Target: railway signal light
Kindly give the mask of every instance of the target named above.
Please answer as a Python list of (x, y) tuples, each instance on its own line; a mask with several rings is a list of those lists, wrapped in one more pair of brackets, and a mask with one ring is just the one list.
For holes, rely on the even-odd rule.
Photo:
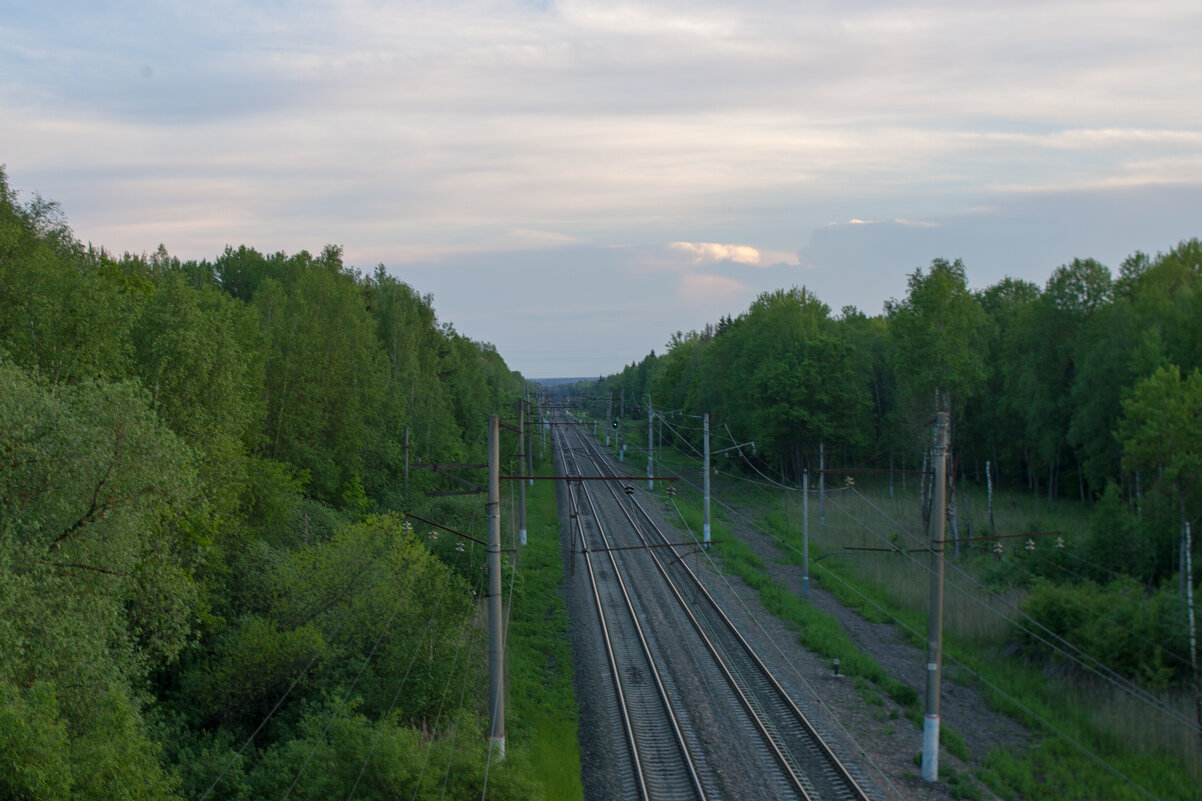
[(612, 422), (612, 428), (616, 430), (619, 426), (619, 421), (616, 417)]

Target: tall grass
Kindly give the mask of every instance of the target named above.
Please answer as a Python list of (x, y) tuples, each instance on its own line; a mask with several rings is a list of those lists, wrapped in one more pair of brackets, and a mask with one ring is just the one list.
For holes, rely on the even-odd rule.
[[(569, 619), (559, 589), (564, 577), (559, 542), (560, 537), (554, 482), (537, 480), (527, 493), (527, 517), (528, 543), (518, 554), (519, 579), (511, 611), (506, 643), (509, 673), (509, 712), (507, 719), (511, 735), (525, 746), (528, 756), (543, 784), (548, 801), (583, 799), (578, 741), (578, 708), (573, 689)], [(537, 472), (549, 475), (549, 460)]]

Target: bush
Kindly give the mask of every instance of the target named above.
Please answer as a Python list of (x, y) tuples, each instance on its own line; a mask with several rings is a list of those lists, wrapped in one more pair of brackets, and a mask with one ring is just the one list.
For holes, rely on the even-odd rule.
[[(1176, 679), (1185, 677), (1186, 663), (1178, 657), (1172, 627), (1178, 600), (1168, 590), (1162, 590), (1149, 598), (1142, 586), (1131, 578), (1121, 578), (1103, 587), (1092, 582), (1054, 584), (1044, 579), (1036, 579), (1030, 594), (1022, 605), (1023, 611), (1043, 627), (1105, 665), (1152, 688), (1164, 688)], [(1019, 636), (1032, 653), (1047, 653), (1047, 646), (1038, 640), (1042, 632), (1023, 631)]]

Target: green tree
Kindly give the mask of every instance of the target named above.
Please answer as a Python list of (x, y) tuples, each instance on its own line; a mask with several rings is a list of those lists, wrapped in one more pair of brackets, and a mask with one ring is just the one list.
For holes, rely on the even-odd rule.
[(1177, 365), (1168, 365), (1137, 383), (1123, 404), (1124, 417), (1120, 423), (1118, 435), (1123, 447), (1123, 464), (1126, 469), (1156, 471), (1159, 475), (1158, 483), (1170, 488), (1177, 502), (1181, 523), (1196, 521), (1202, 504), (1202, 372), (1196, 369), (1183, 378)]
[(292, 258), (295, 276), (287, 285), (269, 277), (260, 284), (253, 300), (260, 313), (267, 343), (265, 390), (266, 420), (265, 454), (309, 472), (311, 492), (320, 499), (336, 505), (347, 482), (364, 472), (364, 453), (369, 442), (372, 417), (383, 396), (387, 379), (385, 355), (355, 276), (343, 268), (339, 249), (330, 247), (316, 260), (304, 252)]
[(920, 268), (908, 277), (908, 296), (901, 301), (892, 300), (885, 303), (891, 334), (896, 346), (897, 372), (904, 397), (914, 419), (927, 419), (937, 393), (946, 397), (955, 417), (959, 417), (968, 402), (982, 388), (985, 378), (983, 338), (986, 320), (980, 301), (968, 289), (965, 267), (960, 260), (952, 262), (937, 258), (926, 273)]
[(0, 635), (7, 647), (0, 654), (1, 713), (24, 721), (2, 746), (13, 760), (5, 777), (12, 789), (50, 781), (37, 778), (42, 765), (68, 760), (73, 771), (57, 780), (77, 798), (159, 798), (169, 796), (171, 783), (163, 771), (130, 687), (145, 680), (147, 670), (173, 662), (189, 640), (198, 594), (185, 568), (189, 544), (172, 524), (188, 502), (194, 479), (184, 447), (154, 416), (137, 384), (84, 381), (52, 389), (34, 380), (13, 364), (0, 361), (0, 606)]
[(73, 239), (56, 205), (36, 197), (28, 204), (21, 205), (0, 170), (0, 341), (12, 360), (50, 381), (76, 381), (92, 377), (123, 377), (129, 374), (128, 332), (145, 291), (145, 282), (132, 279), (104, 252), (85, 253)]
[(1022, 397), (1008, 391), (1013, 382), (1013, 372), (1016, 366), (1015, 355), (1008, 349), (1015, 337), (1015, 330), (1031, 305), (1038, 300), (1042, 290), (1033, 283), (1008, 277), (978, 294), (988, 320), (984, 331), (987, 377), (983, 390), (968, 406), (964, 428), (965, 440), (961, 449), (968, 449), (980, 469), (983, 461), (990, 461), (996, 475), (1021, 480), (1021, 467), (1028, 462), (1030, 450), (1025, 435), (1024, 403)]

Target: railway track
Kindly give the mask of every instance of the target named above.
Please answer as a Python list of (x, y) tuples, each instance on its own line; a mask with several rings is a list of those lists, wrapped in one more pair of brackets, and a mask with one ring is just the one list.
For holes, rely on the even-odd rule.
[[(641, 624), (637, 608), (624, 579), (618, 558), (604, 527), (592, 492), (586, 489), (576, 493), (569, 491), (573, 520), (591, 519), (592, 525), (580, 527), (583, 560), (596, 609), (629, 759), (629, 769), (620, 772), (629, 782), (622, 797), (645, 799), (708, 799), (699, 777), (686, 739), (687, 721), (682, 727), (671, 679), (662, 674)], [(566, 475), (583, 475), (579, 458), (561, 441), (559, 450)], [(561, 427), (560, 437), (568, 437)]]
[(677, 546), (636, 496), (633, 477), (624, 482), (592, 439), (570, 426), (557, 426), (558, 455), (564, 476), (608, 476), (611, 480), (580, 482), (569, 486), (574, 554), (584, 563), (596, 607), (629, 758), (630, 788), (622, 797), (654, 799), (743, 797), (845, 801), (868, 801), (866, 778), (843, 763), (765, 664), (688, 563), (697, 546)]

